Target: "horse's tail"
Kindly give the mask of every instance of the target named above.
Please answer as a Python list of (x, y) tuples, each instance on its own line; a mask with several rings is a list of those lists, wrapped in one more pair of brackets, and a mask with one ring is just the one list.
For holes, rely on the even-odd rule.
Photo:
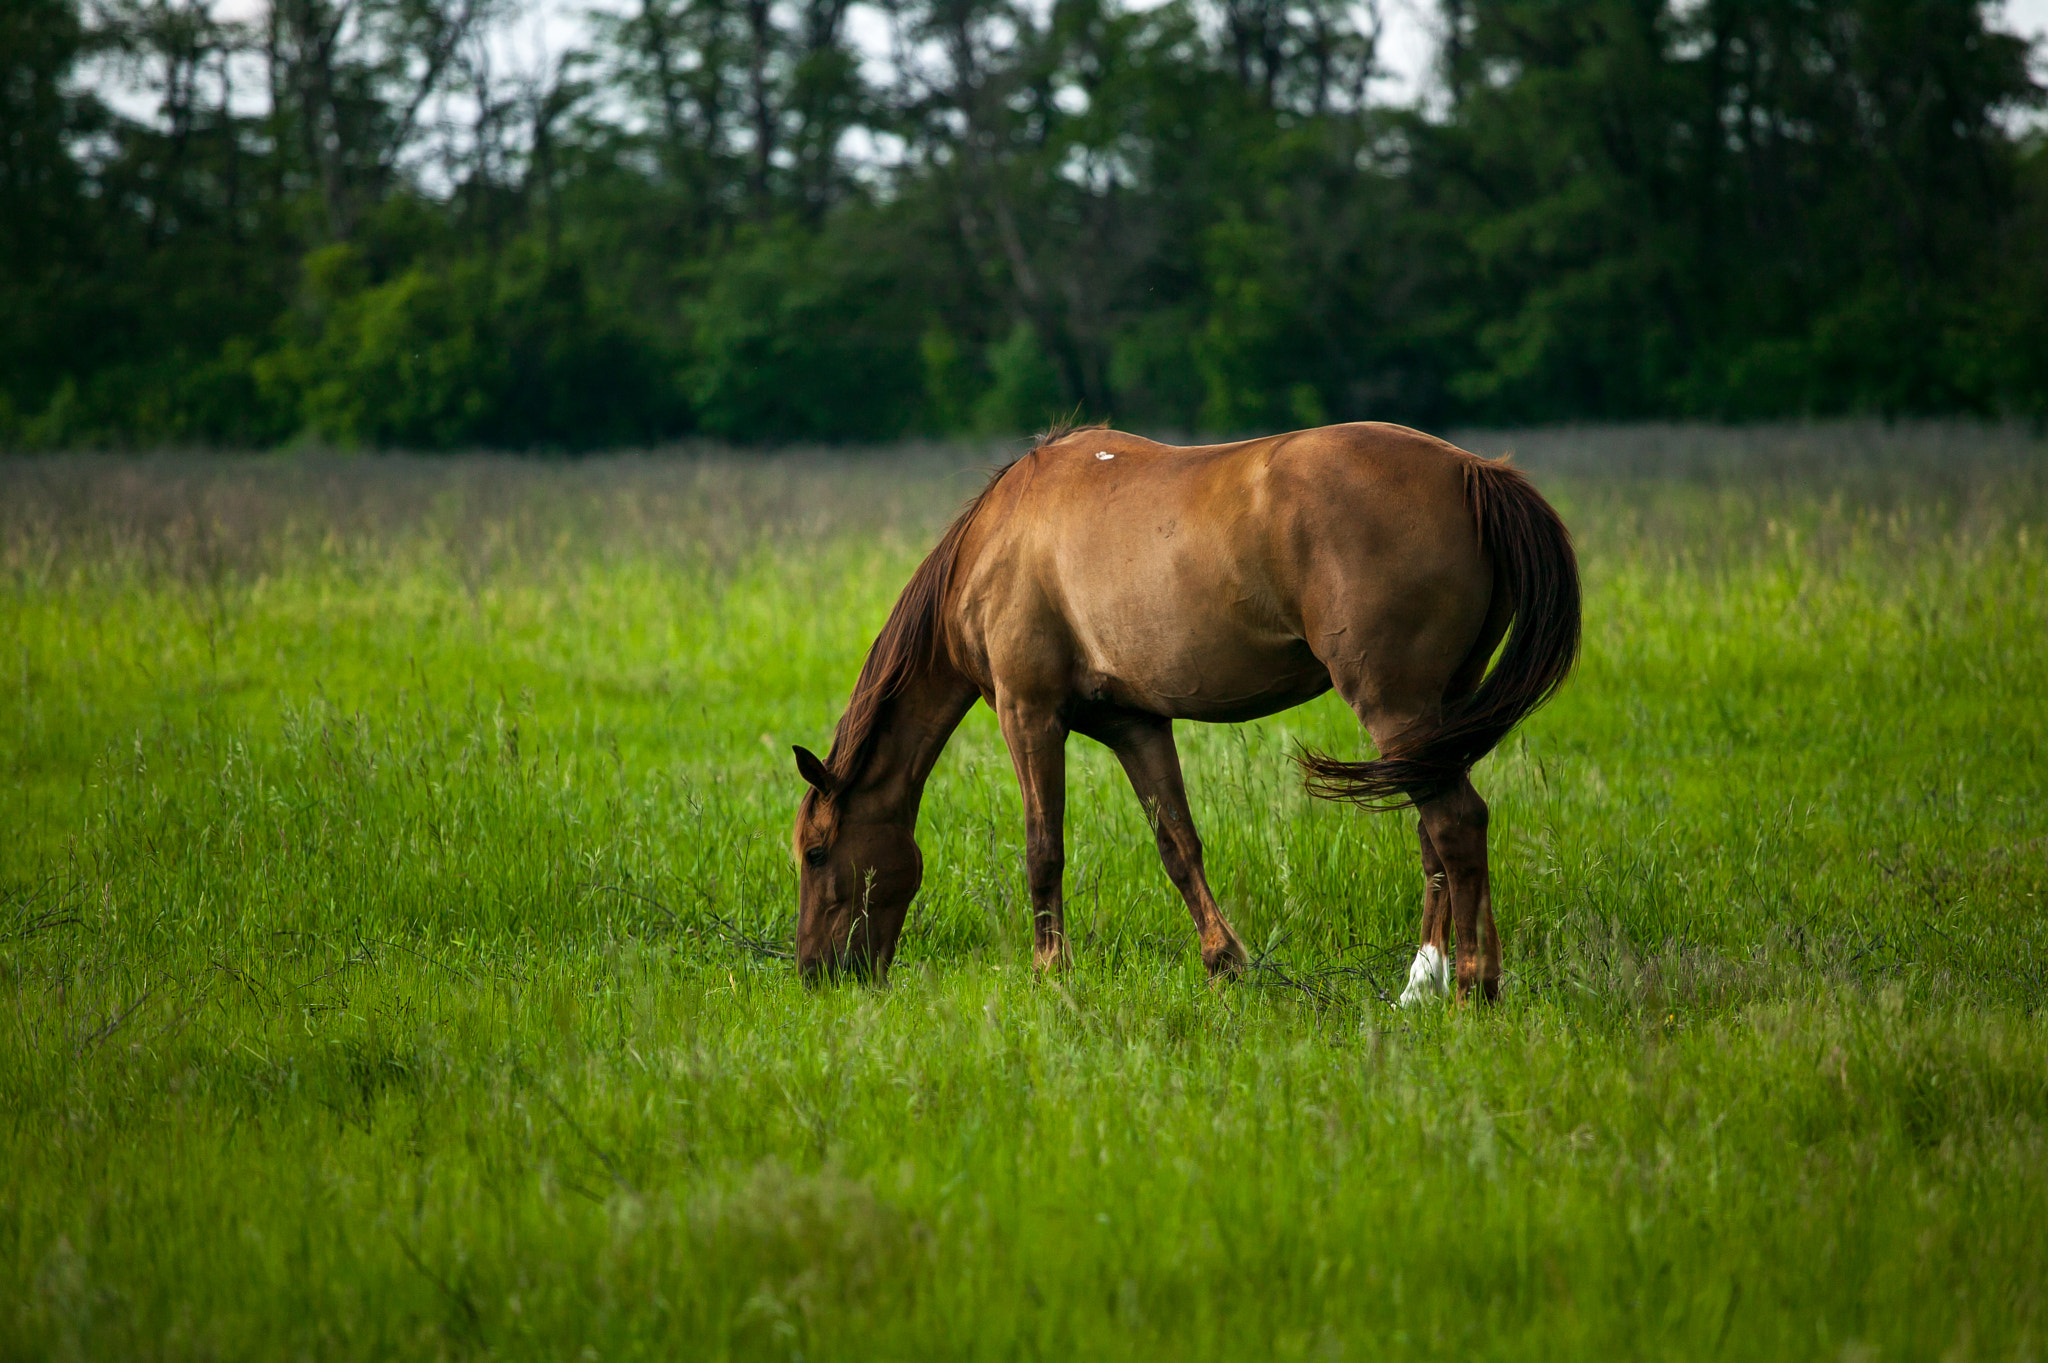
[(1551, 697), (1566, 678), (1576, 658), (1581, 632), (1581, 594), (1576, 559), (1568, 531), (1555, 511), (1519, 471), (1502, 462), (1467, 457), (1463, 492), (1476, 521), (1480, 544), (1494, 561), (1494, 592), (1505, 593), (1512, 605), (1512, 626), (1494, 666), (1474, 692), (1446, 704), (1436, 721), (1417, 725), (1391, 741), (1376, 761), (1346, 762), (1310, 752), (1299, 756), (1311, 795), (1389, 809), (1425, 802), (1451, 789), (1528, 714)]

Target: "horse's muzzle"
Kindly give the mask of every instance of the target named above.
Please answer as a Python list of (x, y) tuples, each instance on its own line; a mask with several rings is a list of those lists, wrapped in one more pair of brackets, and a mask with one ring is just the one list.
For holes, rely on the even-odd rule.
[(825, 955), (798, 962), (799, 975), (805, 985), (814, 989), (826, 984), (848, 980), (882, 986), (886, 984), (887, 965), (877, 961), (865, 953), (856, 952), (826, 953)]

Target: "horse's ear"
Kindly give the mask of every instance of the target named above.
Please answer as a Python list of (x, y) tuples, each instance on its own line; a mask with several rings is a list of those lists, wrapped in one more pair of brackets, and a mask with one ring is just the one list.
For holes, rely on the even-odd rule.
[(822, 795), (831, 796), (838, 788), (838, 780), (815, 754), (801, 745), (793, 745), (798, 770), (805, 780)]

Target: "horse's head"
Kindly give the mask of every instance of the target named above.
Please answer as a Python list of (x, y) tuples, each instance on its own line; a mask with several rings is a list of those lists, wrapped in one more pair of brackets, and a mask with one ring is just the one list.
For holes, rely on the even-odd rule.
[(795, 748), (799, 771), (811, 787), (800, 804), (791, 845), (799, 870), (798, 967), (806, 981), (846, 973), (883, 982), (909, 907), (921, 883), (922, 859), (910, 829), (898, 822), (863, 816), (857, 798), (842, 788), (823, 762), (805, 748)]

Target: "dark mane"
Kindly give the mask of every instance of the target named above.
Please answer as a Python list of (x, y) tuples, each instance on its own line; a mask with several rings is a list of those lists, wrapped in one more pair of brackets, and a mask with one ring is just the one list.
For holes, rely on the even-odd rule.
[(1078, 408), (1074, 412), (1056, 420), (1034, 437), (1031, 454), (1082, 430), (1105, 430), (1109, 427), (1107, 421), (1080, 422)]
[[(980, 492), (962, 509), (908, 581), (871, 648), (846, 709), (839, 721), (826, 765), (842, 790), (860, 778), (873, 752), (883, 711), (919, 668), (930, 666), (947, 646), (941, 615), (963, 539), (987, 495), (1020, 459), (996, 468)], [(814, 788), (804, 796), (807, 811), (819, 797)], [(1048, 442), (1041, 436), (1031, 454)]]

